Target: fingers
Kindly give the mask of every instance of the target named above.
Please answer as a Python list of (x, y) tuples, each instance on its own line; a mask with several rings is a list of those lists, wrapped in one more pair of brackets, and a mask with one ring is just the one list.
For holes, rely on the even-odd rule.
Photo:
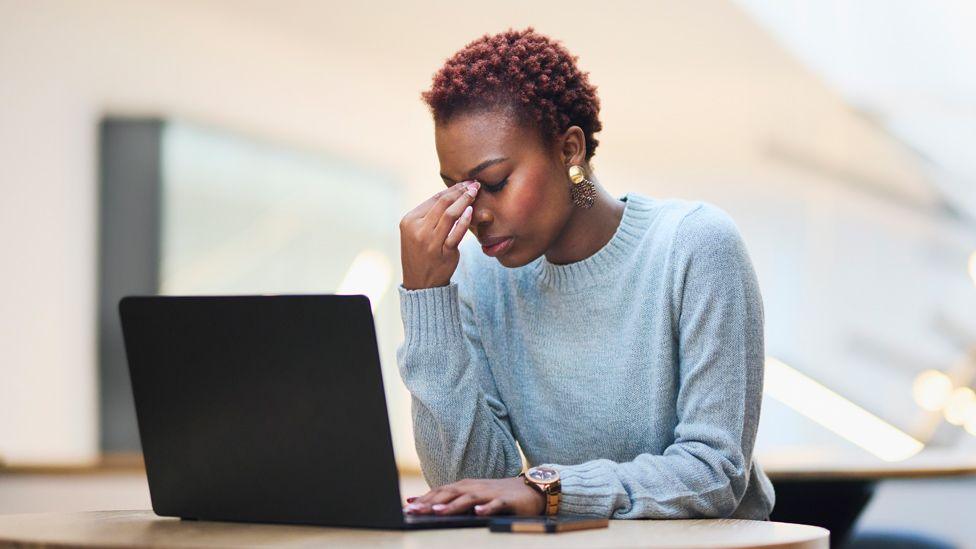
[(511, 512), (509, 503), (505, 500), (500, 498), (490, 500), (486, 503), (478, 505), (475, 505), (474, 510), (475, 514), (480, 515), (488, 515), (507, 514)]
[(456, 184), (451, 187), (443, 189), (436, 193), (426, 200), (415, 207), (406, 214), (403, 218), (423, 218), (433, 205), (444, 195), (452, 191), (459, 189), (463, 191), (462, 185), (468, 182), (462, 182)]
[(466, 191), (469, 181), (465, 181), (439, 191), (416, 207), (406, 216), (418, 219), (423, 219), (433, 215), (435, 219), (458, 197)]
[(466, 492), (458, 488), (451, 486), (440, 489), (435, 492), (424, 502), (433, 509), (436, 506), (446, 504), (452, 502), (457, 498), (465, 496)]
[(437, 488), (418, 498), (409, 498), (404, 510), (407, 514), (430, 514), (443, 515), (467, 513), (473, 512), (478, 515), (490, 515), (511, 514), (515, 512), (516, 507), (512, 498), (497, 489), (492, 489), (492, 482), (501, 482), (497, 480), (481, 481), (467, 479)]
[(428, 505), (421, 503), (415, 501), (410, 503), (403, 507), (403, 511), (408, 514), (430, 514), (432, 511)]
[(435, 504), (431, 506), (432, 511), (437, 514), (442, 515), (469, 513), (472, 507), (478, 504), (490, 501), (490, 497), (478, 496), (474, 494), (467, 493), (459, 496), (445, 504)]
[(437, 488), (417, 498), (404, 507), (405, 511), (411, 514), (429, 514), (433, 512), (432, 506), (436, 504), (443, 504), (452, 500), (462, 494), (456, 487), (454, 483)]
[(435, 513), (440, 514), (449, 513), (469, 512), (473, 505), (490, 500), (492, 497), (478, 496), (479, 491), (483, 493), (483, 488), (477, 483), (467, 479), (451, 484), (442, 486), (408, 502), (403, 510), (410, 514), (428, 514)]
[(473, 209), (471, 205), (468, 205), (462, 213), (446, 238), (444, 244), (445, 247), (449, 249), (456, 249), (463, 238), (470, 225)]
[(436, 241), (443, 242), (451, 229), (468, 205), (472, 204), (480, 186), (479, 182), (473, 181), (459, 191), (455, 190), (444, 195), (435, 203), (424, 217), (426, 226), (431, 230), (432, 236)]

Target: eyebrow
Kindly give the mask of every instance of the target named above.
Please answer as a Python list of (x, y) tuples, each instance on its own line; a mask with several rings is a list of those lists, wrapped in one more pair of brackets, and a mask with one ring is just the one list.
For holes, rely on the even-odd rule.
[[(478, 173), (487, 168), (498, 163), (508, 160), (508, 157), (501, 157), (499, 158), (490, 159), (482, 162), (472, 169), (467, 174), (467, 179), (472, 179), (476, 177)], [(442, 173), (440, 175), (443, 180), (451, 182), (455, 181)]]

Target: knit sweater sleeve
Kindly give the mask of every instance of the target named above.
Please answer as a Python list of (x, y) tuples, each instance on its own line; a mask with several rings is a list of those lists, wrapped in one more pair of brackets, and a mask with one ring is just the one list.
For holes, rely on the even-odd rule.
[(458, 275), (447, 286), (408, 291), (400, 284), (399, 291), (405, 338), (397, 351), (398, 366), (402, 378), (412, 397), (412, 415), (415, 441), (425, 479), (432, 488), (467, 478), (498, 478), (515, 476), (521, 471), (522, 461), (512, 433), (507, 410), (500, 398), (490, 371), (471, 303), (459, 290)]
[(561, 472), (563, 493), (560, 512), (626, 518), (691, 518), (732, 516), (745, 494), (752, 467), (752, 453), (760, 415), (764, 360), (763, 335), (763, 307), (756, 277), (739, 233), (731, 219), (717, 208), (703, 204), (684, 216), (676, 231), (671, 255), (672, 301), (672, 328), (678, 347), (679, 362), (676, 400), (677, 420), (673, 442), (659, 455), (644, 453), (625, 463), (602, 459), (567, 466), (550, 464)]

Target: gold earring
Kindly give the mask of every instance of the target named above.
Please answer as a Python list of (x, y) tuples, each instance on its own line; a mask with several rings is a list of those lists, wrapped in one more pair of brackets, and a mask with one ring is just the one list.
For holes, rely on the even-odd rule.
[(568, 170), (569, 177), (572, 183), (571, 188), (571, 196), (574, 206), (584, 208), (588, 208), (592, 207), (595, 199), (596, 193), (594, 184), (587, 178), (584, 169), (579, 165), (571, 165)]

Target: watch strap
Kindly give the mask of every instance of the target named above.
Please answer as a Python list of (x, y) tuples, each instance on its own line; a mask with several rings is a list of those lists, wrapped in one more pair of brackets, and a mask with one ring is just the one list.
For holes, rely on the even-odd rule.
[(558, 514), (559, 505), (561, 493), (561, 484), (560, 480), (544, 485), (534, 482), (523, 472), (517, 475), (522, 478), (525, 483), (541, 493), (545, 499), (545, 507), (544, 514), (550, 516)]

